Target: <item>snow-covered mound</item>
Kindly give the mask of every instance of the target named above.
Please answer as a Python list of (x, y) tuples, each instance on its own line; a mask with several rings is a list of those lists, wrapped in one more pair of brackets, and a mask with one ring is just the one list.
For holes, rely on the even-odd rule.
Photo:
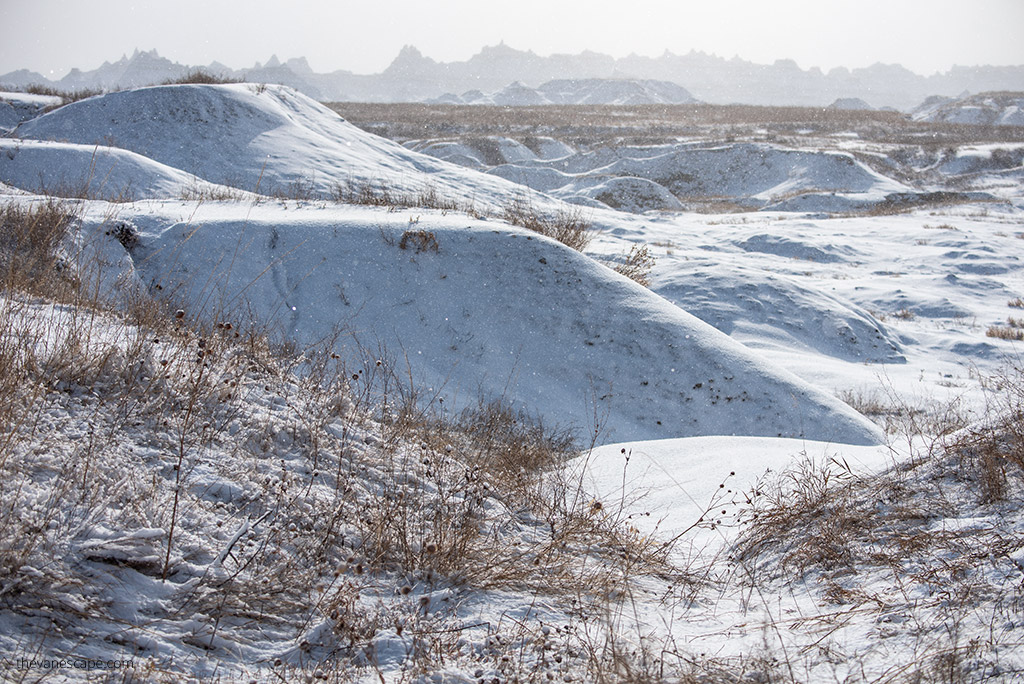
[(47, 107), (58, 106), (61, 102), (61, 97), (15, 92), (0, 92), (0, 132), (13, 130), (18, 124), (40, 115)]
[(575, 150), (569, 145), (562, 141), (550, 137), (542, 136), (530, 140), (527, 144), (534, 151), (536, 155), (542, 159), (551, 160), (565, 158), (575, 153)]
[(664, 187), (653, 181), (642, 178), (628, 176), (611, 178), (597, 185), (581, 189), (579, 195), (593, 199), (605, 206), (624, 211), (638, 213), (650, 210), (683, 210), (683, 204)]
[(241, 191), (214, 184), (129, 151), (105, 146), (15, 139), (0, 139), (0, 181), (26, 191), (68, 196), (124, 200), (141, 198), (223, 197), (229, 195), (245, 195)]
[(515, 82), (480, 102), (466, 103), (469, 104), (480, 104), (485, 103), (489, 100), (493, 105), (508, 106), (529, 106), (550, 104), (543, 94), (534, 89), (517, 82)]
[[(832, 200), (846, 209), (849, 204), (879, 202), (892, 193), (910, 192), (910, 188), (873, 170), (848, 153), (791, 149), (769, 144), (741, 143), (718, 145), (678, 143), (653, 146), (626, 146), (613, 149), (604, 148), (550, 160), (538, 159), (516, 163), (506, 163), (491, 169), (491, 173), (565, 200), (599, 199), (609, 178), (634, 178), (648, 182), (635, 185), (637, 192), (630, 202), (617, 191), (608, 206), (620, 205), (633, 210), (670, 208), (666, 195), (681, 200), (726, 199), (755, 208), (764, 208), (780, 201), (811, 195), (820, 203)], [(660, 185), (665, 192), (651, 192), (649, 183)]]
[(928, 170), (936, 171), (945, 176), (956, 176), (963, 180), (965, 176), (993, 173), (1000, 173), (1020, 168), (1024, 162), (1024, 145), (1008, 143), (1006, 144), (965, 145), (949, 151), (944, 155), (940, 162)]
[(529, 144), (523, 143), (504, 136), (475, 136), (452, 140), (413, 140), (405, 143), (406, 147), (425, 154), (457, 164), (478, 170), (509, 163), (529, 162), (538, 159), (557, 159), (566, 157), (574, 153), (571, 147), (552, 138), (542, 137), (528, 140)]
[(410, 151), (395, 143), (364, 132), (340, 118), (335, 112), (286, 87), (248, 84), (159, 86), (106, 94), (70, 104), (20, 126), (15, 133), (24, 138), (91, 144), (115, 145), (212, 182), (264, 193), (314, 194), (331, 195), (340, 186), (372, 186), (397, 194), (421, 193), (428, 188), (448, 199), (487, 204), (489, 198), (506, 197), (516, 189), (504, 181), (470, 173), (462, 168)]
[(794, 279), (761, 269), (725, 266), (709, 263), (698, 268), (678, 269), (658, 276), (651, 285), (655, 291), (720, 330), (744, 341), (812, 350), (823, 355), (848, 361), (871, 363), (906, 363), (900, 340), (871, 314), (856, 305), (830, 294), (803, 286)]
[(230, 310), (247, 300), (259, 316), (279, 321), (286, 333), (302, 342), (322, 339), (340, 325), (369, 350), (383, 345), (403, 369), (407, 364), (423, 395), (440, 395), (451, 408), (485, 397), (501, 396), (526, 410), (539, 412), (547, 423), (573, 424), (587, 432), (598, 421), (602, 441), (721, 434), (800, 437), (853, 444), (877, 443), (878, 430), (846, 405), (765, 362), (733, 340), (646, 289), (561, 244), (507, 225), (452, 215), (389, 212), (372, 209), (308, 208), (300, 213), (276, 205), (259, 207), (241, 217), (235, 205), (207, 206), (183, 223), (180, 208), (148, 206), (122, 219), (134, 221), (140, 236), (134, 257), (144, 282), (157, 282), (197, 308), (205, 304)]
[(845, 98), (837, 98), (829, 107), (829, 109), (834, 109), (850, 111), (865, 111), (874, 110), (874, 108), (862, 99), (853, 97), (847, 97)]
[(478, 90), (467, 91), (461, 95), (448, 94), (430, 101), (449, 104), (479, 104), (513, 106), (559, 105), (607, 105), (688, 104), (698, 102), (686, 89), (672, 82), (646, 79), (615, 79), (583, 78), (579, 79), (560, 79), (549, 81), (536, 88), (532, 88), (519, 82), (515, 82), (496, 92), (485, 94)]
[(930, 98), (912, 111), (911, 116), (914, 121), (959, 124), (1001, 125), (1024, 126), (1024, 92), (988, 92), (957, 99), (950, 99), (938, 97)]

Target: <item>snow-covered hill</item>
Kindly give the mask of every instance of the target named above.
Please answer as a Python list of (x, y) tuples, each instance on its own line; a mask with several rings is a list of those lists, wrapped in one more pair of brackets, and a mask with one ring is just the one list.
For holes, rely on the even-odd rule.
[(138, 198), (229, 197), (246, 197), (249, 193), (203, 180), (189, 173), (127, 150), (114, 147), (21, 139), (0, 139), (0, 181), (31, 192), (125, 201)]
[[(551, 422), (590, 431), (596, 415), (602, 432), (600, 442), (686, 435), (729, 434), (799, 437), (857, 444), (876, 442), (880, 434), (845, 405), (765, 363), (721, 333), (604, 266), (548, 238), (504, 224), (417, 210), (395, 212), (377, 209), (261, 207), (240, 209), (238, 205), (205, 206), (182, 222), (185, 206), (145, 204), (140, 211), (121, 210), (118, 216), (139, 228), (139, 246), (133, 251), (139, 277), (181, 297), (193, 309), (216, 305), (232, 310), (244, 303), (261, 318), (277, 321), (288, 334), (308, 344), (340, 328), (370, 350), (382, 345), (403, 368), (407, 365), (425, 393), (443, 397), (447, 406), (459, 407), (498, 396)], [(352, 339), (341, 339), (339, 353), (346, 353)]]
[(76, 102), (21, 125), (16, 132), (17, 137), (92, 145), (113, 145), (212, 182), (267, 194), (332, 196), (339, 189), (371, 187), (395, 195), (416, 195), (428, 191), (468, 206), (476, 202), (498, 204), (518, 190), (515, 186), (497, 179), (474, 175), (472, 182), (460, 168), (414, 152), (354, 127), (326, 107), (286, 87), (249, 84), (160, 86), (111, 93)]
[[(207, 301), (246, 303), (259, 318), (279, 322), (289, 335), (310, 343), (341, 327), (352, 331), (363, 346), (384, 345), (423, 384), (457, 407), (499, 395), (549, 421), (587, 431), (600, 427), (602, 441), (730, 433), (809, 438), (866, 444), (881, 439), (874, 427), (842, 403), (763, 362), (720, 332), (590, 259), (527, 230), (437, 212), (319, 207), (296, 213), (280, 207), (237, 202), (189, 210), (179, 204), (121, 208), (119, 217), (138, 226), (139, 244), (134, 253), (143, 283), (159, 283), (194, 308)], [(481, 207), (498, 207), (523, 190), (507, 181), (436, 160), (359, 130), (307, 98), (282, 87), (239, 86), (164, 86), (114, 93), (77, 102), (21, 125), (18, 134), (29, 138), (0, 169), (0, 180), (32, 189), (32, 171), (42, 168), (85, 169), (114, 188), (131, 187), (142, 197), (180, 196), (198, 178), (262, 190), (304, 180), (326, 193), (330, 183), (390, 178), (400, 191), (435, 186), (442, 195)], [(103, 140), (133, 151), (88, 145)], [(215, 187), (191, 191), (203, 198), (215, 193)], [(34, 142), (48, 137), (80, 144)], [(99, 230), (107, 217), (104, 211), (95, 219)]]
[(986, 92), (959, 98), (931, 97), (912, 111), (911, 115), (914, 120), (940, 123), (959, 124), (1024, 126), (1024, 92)]

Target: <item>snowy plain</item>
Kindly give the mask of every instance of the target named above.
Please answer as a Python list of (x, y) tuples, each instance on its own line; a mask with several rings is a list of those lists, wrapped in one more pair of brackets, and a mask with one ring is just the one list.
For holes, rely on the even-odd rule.
[[(543, 156), (505, 142), (503, 164), (488, 164), (472, 145), (421, 141), (404, 146), (364, 132), (317, 103), (284, 87), (239, 84), (148, 87), (91, 98), (24, 121), (0, 142), (0, 174), (5, 202), (29, 203), (70, 188), (82, 193), (77, 255), (102, 269), (98, 281), (114, 298), (136, 292), (170, 299), (191, 318), (266, 322), (300, 346), (335, 339), (334, 352), (355, 366), (371, 354), (392, 363), (450, 412), (498, 396), (549, 424), (572, 427), (588, 449), (576, 464), (602, 514), (635, 527), (637, 534), (679, 538), (678, 561), (709, 563), (707, 591), (647, 577), (618, 619), (630, 623), (635, 640), (656, 639), (693, 664), (718, 657), (753, 682), (776, 676), (802, 681), (899, 679), (901, 665), (924, 657), (909, 625), (891, 619), (897, 605), (827, 604), (813, 578), (793, 585), (776, 575), (756, 590), (777, 592), (751, 602), (749, 586), (729, 582), (726, 559), (749, 518), (749, 493), (767, 478), (807, 462), (865, 478), (914, 458), (914, 436), (888, 434), (839, 398), (905, 404), (921, 410), (956, 402), (969, 417), (981, 418), (988, 396), (980, 381), (1019, 356), (1019, 342), (986, 335), (1022, 312), (1010, 304), (1024, 295), (1024, 196), (1019, 165), (1003, 168), (1005, 147), (966, 146), (945, 160), (947, 174), (985, 197), (894, 212), (854, 212), (892, 197), (943, 189), (888, 177), (851, 151), (793, 149), (765, 143), (651, 145), (615, 150), (581, 150), (550, 140)], [(56, 611), (65, 616), (94, 599), (117, 604), (114, 631), (99, 618), (65, 617), (73, 629), (51, 641), (37, 631), (47, 613), (8, 611), (0, 635), (6, 651), (68, 649), (92, 658), (111, 651), (152, 664), (139, 680), (177, 672), (199, 678), (274, 678), (276, 661), (310, 673), (337, 659), (331, 617), (308, 618), (299, 634), (286, 621), (218, 626), (211, 614), (171, 616), (166, 607), (223, 570), (229, 550), (258, 524), (228, 517), (232, 529), (202, 537), (227, 506), (256, 497), (277, 460), (295, 467), (315, 518), (328, 488), (302, 467), (304, 445), (294, 437), (270, 435), (270, 460), (229, 467), (226, 443), (206, 455), (192, 477), (196, 497), (222, 507), (194, 507), (173, 583), (155, 577), (164, 529), (83, 525), (64, 563), (96, 573), (80, 596), (70, 589)], [(504, 681), (503, 665), (469, 666), (505, 635), (577, 619), (557, 597), (423, 582), (396, 594), (407, 578), (383, 574), (361, 590), (380, 609), (437, 615), (438, 628), (464, 632), (460, 656), (431, 673), (411, 674), (415, 639), (394, 627), (378, 630), (356, 672), (369, 681)], [(503, 220), (502, 208), (525, 197), (537, 212), (581, 209), (597, 233), (585, 254)], [(981, 650), (966, 672), (1003, 674), (1023, 666), (1013, 609), (983, 603), (964, 625), (972, 635), (999, 616), (1001, 653)], [(244, 435), (245, 415), (270, 415), (283, 426), (300, 402), (300, 379), (253, 382), (237, 428)], [(351, 206), (333, 201), (339, 187), (386, 189), (396, 197), (441, 196), (459, 208)], [(964, 504), (933, 525), (971, 524), (1015, 535), (1023, 526), (1018, 511), (981, 509)], [(112, 456), (123, 473), (142, 463), (167, 475), (147, 426), (139, 426)], [(92, 398), (73, 387), (53, 410), (50, 449), (71, 448), (85, 435), (56, 428)], [(647, 289), (612, 270), (632, 245), (647, 243), (656, 260)], [(690, 195), (726, 197), (738, 205), (731, 214), (683, 211)], [(43, 330), (61, 329), (61, 307), (33, 304), (23, 313)], [(567, 655), (564, 665), (536, 672), (585, 680), (584, 658)], [(922, 609), (903, 617), (924, 632), (943, 632), (944, 620), (920, 626), (933, 605), (920, 596)], [(381, 428), (368, 424), (355, 439), (367, 451)], [(866, 569), (864, 582), (877, 592), (892, 580)], [(112, 225), (131, 237), (130, 247), (110, 234)], [(818, 625), (841, 624), (823, 637)], [(56, 354), (54, 339), (36, 342)]]

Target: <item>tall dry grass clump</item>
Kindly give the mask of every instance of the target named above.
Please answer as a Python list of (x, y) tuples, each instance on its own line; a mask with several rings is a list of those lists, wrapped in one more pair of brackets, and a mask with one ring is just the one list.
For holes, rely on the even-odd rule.
[(645, 244), (639, 245), (633, 244), (620, 262), (613, 267), (615, 271), (633, 280), (644, 287), (650, 287), (650, 275), (656, 264), (655, 258), (651, 255), (649, 246)]
[[(87, 98), (103, 94), (105, 90), (97, 88), (83, 88), (71, 90), (63, 90), (55, 87), (38, 84), (30, 84), (23, 90), (27, 93), (61, 98), (61, 104), (57, 106), (63, 106)], [(55, 108), (51, 107), (47, 110)]]
[(56, 200), (51, 200), (44, 203), (25, 205), (11, 203), (0, 208), (0, 264), (3, 290), (21, 291), (58, 298), (64, 296), (76, 285), (71, 270), (70, 259), (60, 250), (77, 218), (77, 210), (70, 204)]
[(182, 76), (163, 81), (161, 85), (209, 84), (226, 84), (241, 83), (243, 79), (234, 78), (221, 75), (213, 74), (203, 68), (190, 70)]
[(593, 238), (593, 227), (584, 217), (580, 209), (561, 209), (553, 214), (544, 214), (535, 209), (528, 200), (522, 197), (517, 197), (505, 206), (502, 218), (509, 223), (528, 229), (559, 241), (573, 249), (583, 252)]

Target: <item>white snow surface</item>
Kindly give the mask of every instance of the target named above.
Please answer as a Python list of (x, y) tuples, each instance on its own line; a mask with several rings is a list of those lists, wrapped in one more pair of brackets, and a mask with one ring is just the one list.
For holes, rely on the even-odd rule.
[[(827, 442), (781, 438), (733, 437), (714, 436), (628, 442), (601, 446), (580, 458), (590, 490), (598, 500), (610, 502), (644, 534), (659, 534), (669, 538), (680, 537), (695, 529), (704, 529), (698, 540), (708, 552), (716, 552), (734, 540), (739, 518), (748, 506), (747, 496), (762, 483), (790, 469), (802, 458), (821, 467), (839, 464), (863, 475), (881, 471), (894, 463), (894, 452), (887, 447), (843, 445)], [(755, 452), (758, 458), (748, 458)]]

